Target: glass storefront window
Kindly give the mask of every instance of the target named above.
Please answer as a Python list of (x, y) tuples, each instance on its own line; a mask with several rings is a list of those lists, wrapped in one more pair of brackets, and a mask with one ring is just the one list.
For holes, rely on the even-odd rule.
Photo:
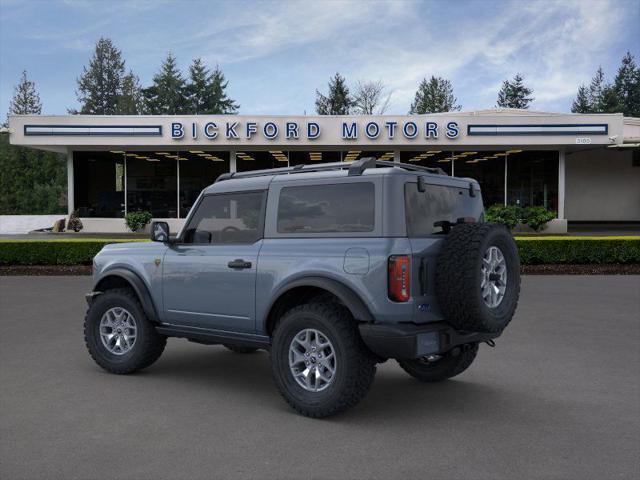
[(394, 161), (394, 152), (390, 150), (388, 151), (378, 151), (360, 150), (354, 147), (354, 149), (342, 152), (342, 161), (351, 162), (363, 158), (370, 157), (374, 157), (379, 160)]
[(177, 207), (177, 159), (172, 158), (168, 155), (160, 155), (155, 152), (126, 152), (127, 162), (126, 166), (127, 176), (127, 211), (149, 211), (155, 218), (177, 218)]
[(124, 199), (124, 153), (100, 152), (79, 152), (73, 153), (74, 173), (74, 198), (75, 206), (81, 217), (91, 217), (122, 218), (125, 210)]
[(311, 165), (315, 163), (341, 162), (341, 151), (327, 151), (315, 150), (313, 151), (289, 151), (289, 165), (293, 166), (302, 164)]
[(280, 150), (274, 150), (270, 151), (242, 151), (236, 152), (236, 170), (239, 172), (275, 168), (284, 167), (288, 167), (288, 152)]
[(497, 204), (504, 204), (504, 189), (505, 159), (506, 153), (503, 151), (455, 151), (452, 157), (454, 162), (452, 166), (454, 176), (473, 178), (479, 182), (481, 189), (485, 207)]
[(447, 175), (451, 175), (452, 157), (455, 152), (440, 150), (436, 148), (428, 148), (422, 151), (402, 151), (400, 155), (400, 161), (404, 163), (408, 163), (431, 168), (441, 168)]
[(558, 151), (522, 151), (514, 150), (508, 153), (507, 198), (508, 204), (524, 206), (543, 206), (548, 209), (557, 211), (558, 205)]
[(203, 189), (214, 183), (218, 176), (222, 174), (230, 171), (229, 156), (229, 152), (216, 152), (197, 150), (177, 152), (179, 173), (179, 187), (180, 217), (186, 217), (190, 209)]

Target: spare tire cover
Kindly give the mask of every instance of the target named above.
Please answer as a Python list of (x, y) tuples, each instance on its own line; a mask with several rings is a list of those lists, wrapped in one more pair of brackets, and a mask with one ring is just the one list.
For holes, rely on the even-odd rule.
[(501, 225), (489, 223), (458, 224), (450, 231), (438, 256), (436, 274), (436, 292), (439, 304), (447, 322), (459, 330), (498, 333), (506, 327), (514, 315), (519, 298), (520, 286), (520, 263), (516, 244), (509, 230)]

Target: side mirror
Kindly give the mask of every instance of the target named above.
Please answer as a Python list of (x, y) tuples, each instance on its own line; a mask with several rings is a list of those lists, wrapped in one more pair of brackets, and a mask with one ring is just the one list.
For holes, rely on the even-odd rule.
[(163, 221), (154, 221), (151, 226), (151, 240), (153, 241), (167, 243), (169, 242), (169, 234), (170, 232), (168, 223)]

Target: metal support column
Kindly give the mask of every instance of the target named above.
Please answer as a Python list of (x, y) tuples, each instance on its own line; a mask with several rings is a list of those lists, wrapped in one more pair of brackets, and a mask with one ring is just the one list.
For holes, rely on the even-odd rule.
[(235, 173), (237, 171), (236, 164), (236, 152), (235, 150), (231, 150), (230, 153), (230, 170), (229, 170), (231, 173)]
[(67, 151), (67, 194), (68, 214), (70, 215), (75, 209), (74, 175), (73, 151), (69, 148)]
[(565, 165), (566, 153), (564, 149), (559, 150), (558, 179), (558, 219), (565, 219)]

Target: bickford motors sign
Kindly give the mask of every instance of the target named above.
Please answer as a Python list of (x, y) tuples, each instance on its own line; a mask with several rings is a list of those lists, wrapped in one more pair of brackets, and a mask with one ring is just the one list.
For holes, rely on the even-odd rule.
[[(221, 138), (229, 140), (240, 139), (250, 140), (259, 136), (269, 141), (282, 140), (298, 140), (302, 138), (312, 141), (321, 138), (323, 129), (319, 122), (311, 121), (302, 122), (296, 121), (267, 121), (263, 123), (255, 121), (228, 121), (224, 122), (206, 121), (179, 122), (171, 122), (171, 138), (175, 140), (186, 139), (192, 139), (196, 140), (202, 137), (212, 141)], [(399, 137), (409, 140), (418, 138), (431, 139), (435, 140), (443, 136), (449, 139), (456, 139), (461, 132), (458, 123), (454, 121), (449, 121), (442, 125), (434, 121), (421, 121), (407, 120), (402, 122), (389, 120), (390, 121), (369, 121), (365, 122), (349, 121), (336, 122), (330, 126), (340, 128), (339, 137), (343, 140), (356, 140), (363, 137), (373, 140), (381, 138), (388, 140), (393, 140)], [(334, 137), (337, 132), (332, 132)]]

